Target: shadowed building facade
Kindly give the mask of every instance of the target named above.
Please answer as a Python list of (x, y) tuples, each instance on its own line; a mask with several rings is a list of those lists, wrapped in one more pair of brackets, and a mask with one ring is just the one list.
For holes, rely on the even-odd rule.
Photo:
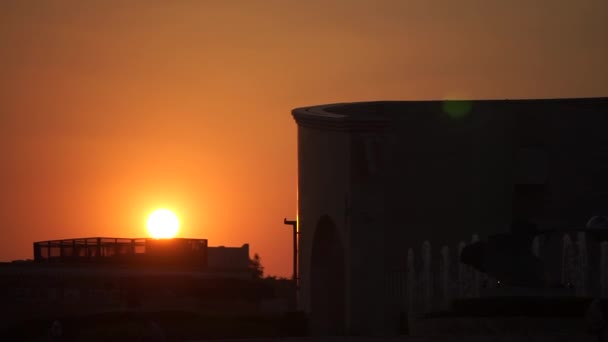
[(539, 225), (541, 229), (582, 226), (591, 215), (608, 214), (608, 192), (608, 98), (583, 99), (377, 102), (336, 104), (294, 109), (292, 113), (298, 125), (298, 223), (300, 234), (300, 307), (309, 314), (312, 333), (325, 335), (396, 334), (399, 328), (400, 307), (387, 288), (387, 277), (406, 268), (407, 247), (420, 246), (426, 239), (437, 245), (454, 244), (476, 233), (483, 237), (508, 231), (512, 213), (514, 184), (538, 184), (547, 189)]

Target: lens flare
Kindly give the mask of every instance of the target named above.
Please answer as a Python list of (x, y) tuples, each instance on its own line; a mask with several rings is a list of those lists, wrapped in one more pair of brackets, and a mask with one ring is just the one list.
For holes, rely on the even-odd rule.
[(444, 112), (454, 119), (458, 119), (466, 117), (470, 113), (472, 109), (472, 102), (465, 100), (445, 100), (442, 106)]

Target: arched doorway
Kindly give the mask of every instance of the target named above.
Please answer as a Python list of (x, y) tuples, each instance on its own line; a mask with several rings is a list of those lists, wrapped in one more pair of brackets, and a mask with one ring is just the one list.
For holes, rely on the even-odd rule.
[(345, 273), (344, 248), (335, 224), (328, 216), (323, 216), (318, 222), (313, 239), (311, 259), (311, 310), (310, 323), (311, 333), (315, 335), (345, 335)]

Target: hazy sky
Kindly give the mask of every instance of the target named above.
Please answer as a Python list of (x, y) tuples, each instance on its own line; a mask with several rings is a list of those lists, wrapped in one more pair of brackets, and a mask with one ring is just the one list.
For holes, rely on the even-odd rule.
[(86, 236), (145, 237), (145, 216), (158, 206), (174, 209), (182, 219), (181, 237), (207, 237), (211, 245), (239, 245), (248, 242), (271, 274), (289, 275), (291, 271), (291, 231), (281, 220), (296, 217), (296, 126), (289, 112), (293, 107), (331, 102), (388, 99), (441, 99), (446, 97), (509, 98), (608, 96), (608, 0), (482, 0), (358, 1), (354, 0), (132, 1), (87, 0), (57, 1), (1, 0), (0, 5), (0, 253), (0, 260), (32, 257), (31, 241)]

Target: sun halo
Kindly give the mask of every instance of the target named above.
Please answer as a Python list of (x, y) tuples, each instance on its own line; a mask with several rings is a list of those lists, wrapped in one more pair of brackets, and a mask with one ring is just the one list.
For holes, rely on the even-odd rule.
[(149, 235), (154, 238), (161, 239), (172, 238), (176, 236), (179, 230), (180, 223), (179, 219), (175, 213), (170, 210), (166, 209), (158, 209), (150, 214), (147, 220), (147, 227)]

